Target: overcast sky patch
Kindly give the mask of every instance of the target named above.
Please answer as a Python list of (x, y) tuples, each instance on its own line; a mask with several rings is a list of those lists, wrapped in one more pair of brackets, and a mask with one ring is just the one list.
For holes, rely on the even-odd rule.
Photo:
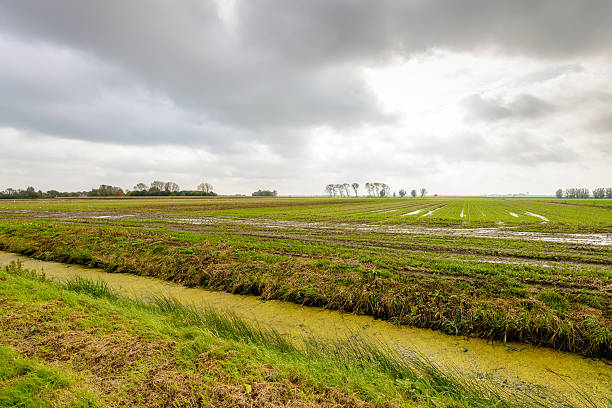
[(168, 178), (189, 189), (206, 179), (221, 193), (248, 193), (261, 187), (274, 188), (283, 194), (322, 194), (327, 183), (381, 181), (395, 189), (428, 186), (431, 193), (470, 194), (528, 191), (547, 194), (577, 178), (584, 186), (609, 185), (612, 96), (612, 2), (604, 0), (430, 1), (327, 1), (292, 2), (231, 0), (134, 1), (77, 2), (68, 0), (48, 1), (0, 1), (0, 142), (0, 189), (30, 185), (45, 189), (83, 190), (104, 183), (130, 188), (137, 182)]

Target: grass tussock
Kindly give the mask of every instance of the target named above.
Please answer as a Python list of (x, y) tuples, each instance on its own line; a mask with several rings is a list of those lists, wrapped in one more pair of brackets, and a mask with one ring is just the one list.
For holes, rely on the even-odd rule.
[(114, 300), (118, 299), (119, 296), (115, 290), (110, 287), (106, 281), (102, 280), (93, 280), (80, 277), (76, 277), (66, 281), (64, 285), (66, 289), (79, 293), (84, 293), (96, 298), (105, 298)]

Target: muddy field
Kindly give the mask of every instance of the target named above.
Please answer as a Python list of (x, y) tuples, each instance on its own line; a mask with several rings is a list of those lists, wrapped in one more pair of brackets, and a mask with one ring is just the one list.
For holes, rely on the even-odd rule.
[(402, 324), (436, 329), (448, 333), (536, 344), (585, 354), (610, 357), (612, 340), (612, 261), (611, 206), (561, 201), (482, 199), (343, 199), (162, 199), (21, 201), (0, 203), (0, 248), (45, 259), (99, 267), (111, 271), (148, 275), (188, 285), (246, 294), (369, 315)]

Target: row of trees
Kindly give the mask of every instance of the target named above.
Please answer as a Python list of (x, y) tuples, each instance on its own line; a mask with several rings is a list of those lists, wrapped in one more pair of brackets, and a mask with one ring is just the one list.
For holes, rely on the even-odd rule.
[(387, 184), (378, 182), (366, 182), (365, 184), (365, 188), (368, 192), (368, 196), (378, 196), (382, 197), (389, 196), (390, 194), (390, 188)]
[(167, 182), (156, 180), (148, 186), (143, 183), (139, 183), (132, 189), (134, 190), (128, 192), (127, 195), (134, 196), (216, 196), (217, 194), (213, 192), (213, 187), (210, 183), (204, 182), (200, 183), (195, 191), (191, 190), (181, 190), (179, 185), (177, 183), (170, 181)]
[(273, 191), (267, 190), (261, 190), (261, 189), (257, 191), (252, 193), (252, 196), (257, 196), (272, 197), (276, 197), (278, 194), (276, 190), (271, 190)]
[[(564, 190), (560, 188), (555, 192), (556, 198), (572, 198), (581, 199), (590, 198), (591, 196), (588, 188), (568, 188)], [(593, 189), (592, 193), (592, 197), (598, 199), (608, 198), (612, 198), (612, 188), (608, 187), (609, 188), (597, 188)]]
[(100, 187), (96, 189), (95, 188), (88, 192), (86, 196), (95, 197), (118, 196), (124, 196), (125, 194), (122, 188), (114, 186), (108, 185), (103, 185), (98, 186)]
[(347, 182), (342, 184), (328, 184), (325, 188), (325, 192), (331, 196), (333, 195), (334, 197), (338, 195), (342, 197), (346, 196), (347, 198), (350, 194), (351, 187), (353, 190), (356, 197), (358, 193), (359, 184), (357, 183), (348, 184)]
[(25, 189), (20, 189), (8, 188), (5, 190), (0, 192), (0, 199), (28, 199), (45, 198), (68, 197), (76, 197), (85, 193), (73, 192), (60, 192), (56, 190), (50, 190), (46, 192), (39, 190), (38, 191), (33, 187), (30, 186)]
[[(400, 197), (405, 197), (407, 194), (406, 190), (402, 189), (400, 189), (398, 193), (399, 193)], [(425, 188), (421, 188), (420, 191), (420, 197), (422, 198), (426, 195), (427, 191)], [(414, 198), (416, 198), (418, 193), (416, 189), (412, 189), (410, 193), (410, 195)]]
[(132, 190), (125, 191), (120, 187), (102, 184), (97, 188), (93, 188), (87, 192), (60, 192), (56, 190), (50, 190), (46, 192), (38, 191), (33, 187), (29, 187), (25, 190), (21, 189), (8, 188), (0, 193), (0, 199), (27, 199), (86, 196), (93, 197), (126, 196), (167, 196), (171, 195), (184, 196), (216, 196), (217, 194), (213, 192), (213, 186), (209, 183), (203, 182), (198, 185), (196, 190), (181, 190), (179, 185), (174, 182), (153, 181), (149, 187), (143, 183), (138, 183)]
[[(358, 195), (359, 183), (355, 182), (351, 184), (346, 183), (340, 184), (327, 184), (324, 191), (330, 196), (350, 197), (351, 188), (352, 189), (356, 198)], [(365, 182), (365, 188), (369, 197), (385, 197), (390, 196), (390, 188), (387, 184), (379, 182)], [(428, 191), (425, 188), (421, 188), (419, 196), (424, 197)], [(402, 197), (405, 197), (407, 193), (405, 189), (400, 189), (398, 194)], [(417, 197), (417, 190), (413, 189), (411, 192), (412, 197)], [(396, 196), (395, 192), (392, 196)]]

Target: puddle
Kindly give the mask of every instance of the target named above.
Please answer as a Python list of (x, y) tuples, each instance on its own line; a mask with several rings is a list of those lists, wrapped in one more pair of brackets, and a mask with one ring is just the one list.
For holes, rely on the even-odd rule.
[(423, 209), (419, 209), (415, 210), (411, 212), (400, 215), (402, 216), (415, 215), (420, 213), (421, 212), (425, 210)]
[(544, 221), (549, 221), (548, 218), (544, 217), (545, 216), (540, 215), (527, 211), (526, 210), (525, 214), (542, 219)]
[(428, 211), (426, 214), (422, 215), (422, 217), (425, 217), (430, 215), (437, 211), (441, 208), (443, 207), (438, 207), (440, 208), (437, 208), (433, 210)]
[(198, 288), (189, 288), (152, 278), (127, 274), (109, 273), (99, 270), (51, 262), (38, 261), (14, 254), (0, 251), (0, 265), (5, 265), (12, 261), (21, 260), (25, 268), (43, 271), (48, 277), (62, 281), (77, 276), (93, 279), (102, 279), (125, 296), (142, 298), (152, 294), (171, 296), (187, 304), (201, 305), (234, 312), (241, 318), (275, 329), (285, 335), (297, 340), (311, 335), (331, 339), (344, 338), (349, 335), (357, 335), (385, 342), (402, 350), (416, 350), (442, 366), (452, 367), (465, 375), (524, 390), (541, 388), (564, 394), (569, 399), (576, 395), (576, 388), (602, 400), (611, 393), (612, 367), (609, 361), (579, 357), (579, 355), (514, 343), (506, 345), (501, 343), (446, 335), (433, 330), (402, 327), (368, 317), (309, 307), (278, 301), (262, 301), (252, 296), (235, 295)]

